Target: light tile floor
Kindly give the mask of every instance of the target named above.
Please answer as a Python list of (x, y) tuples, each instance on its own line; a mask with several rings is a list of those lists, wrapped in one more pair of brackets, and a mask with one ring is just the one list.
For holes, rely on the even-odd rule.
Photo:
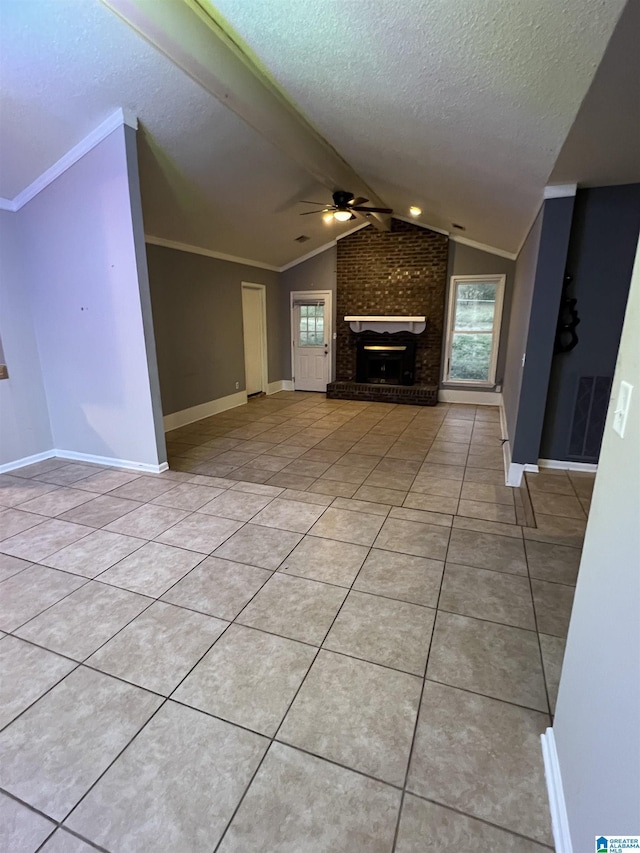
[(172, 470), (156, 477), (53, 459), (0, 476), (0, 850), (17, 853), (105, 850), (248, 853), (415, 853), (419, 851), (539, 853), (552, 847), (539, 739), (553, 711), (593, 477), (552, 472), (527, 477), (537, 527), (526, 527), (526, 494), (504, 487), (497, 409), (447, 405), (430, 408), (328, 401), (320, 394), (280, 393), (174, 431), (167, 436)]

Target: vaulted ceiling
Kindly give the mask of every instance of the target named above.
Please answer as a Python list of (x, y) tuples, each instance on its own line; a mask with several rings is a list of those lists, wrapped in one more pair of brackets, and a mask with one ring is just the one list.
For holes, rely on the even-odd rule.
[[(353, 178), (354, 185), (339, 188), (372, 194), (403, 216), (413, 204), (424, 210), (420, 221), (449, 232), (454, 222), (465, 226), (464, 238), (516, 253), (539, 206), (543, 190), (562, 150), (562, 180), (580, 180), (571, 163), (585, 158), (585, 128), (579, 125), (567, 154), (571, 130), (583, 102), (594, 114), (612, 99), (596, 91), (595, 108), (586, 96), (625, 4), (624, 0), (426, 0), (216, 0), (215, 8), (203, 0), (125, 0), (132, 8), (160, 2), (170, 7), (187, 3), (200, 14), (208, 10), (254, 68), (300, 115), (301, 128), (309, 127), (309, 158), (294, 157), (285, 132), (274, 134), (263, 114), (270, 101), (256, 98), (237, 114), (193, 78), (177, 56), (191, 51), (189, 34), (171, 33), (171, 49), (160, 51), (99, 0), (0, 0), (0, 76), (2, 87), (0, 142), (0, 196), (11, 200), (120, 106), (136, 114), (140, 120), (139, 149), (145, 230), (153, 236), (280, 267), (344, 232), (351, 225), (325, 224), (320, 216), (299, 217), (307, 209), (298, 199), (327, 200), (336, 185), (335, 173), (310, 162), (319, 138)], [(606, 54), (611, 68), (599, 87), (605, 91), (629, 57)], [(632, 164), (623, 173), (609, 170), (608, 181), (634, 180)], [(634, 54), (628, 35), (622, 52)], [(303, 233), (310, 239), (301, 245), (294, 240)]]

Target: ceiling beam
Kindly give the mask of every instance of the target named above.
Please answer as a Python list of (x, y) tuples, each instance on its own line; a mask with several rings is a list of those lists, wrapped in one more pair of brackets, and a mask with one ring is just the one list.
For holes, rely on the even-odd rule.
[[(374, 207), (388, 207), (303, 115), (270, 76), (241, 46), (227, 24), (210, 5), (190, 0), (103, 0), (104, 4), (203, 88), (235, 113), (257, 132), (302, 168), (315, 180), (331, 191), (344, 190), (367, 197)], [(369, 221), (380, 230), (389, 230), (391, 217), (372, 213)]]

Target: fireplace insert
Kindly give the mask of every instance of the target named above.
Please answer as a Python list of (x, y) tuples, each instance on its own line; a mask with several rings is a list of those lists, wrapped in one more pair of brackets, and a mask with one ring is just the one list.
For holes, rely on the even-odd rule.
[(379, 384), (398, 385), (414, 385), (415, 341), (414, 336), (406, 333), (366, 333), (357, 335), (356, 381)]

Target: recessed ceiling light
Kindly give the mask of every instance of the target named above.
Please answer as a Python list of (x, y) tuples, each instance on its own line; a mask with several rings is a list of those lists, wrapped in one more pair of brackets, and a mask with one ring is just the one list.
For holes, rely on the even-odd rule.
[(422, 211), (419, 207), (415, 206), (411, 206), (409, 209), (410, 216), (417, 217), (421, 215)]

